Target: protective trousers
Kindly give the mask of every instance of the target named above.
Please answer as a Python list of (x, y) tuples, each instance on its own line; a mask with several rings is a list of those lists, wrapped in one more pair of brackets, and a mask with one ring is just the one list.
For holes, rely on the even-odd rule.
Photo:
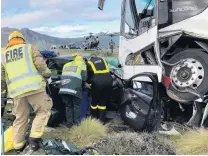
[(98, 78), (97, 77), (97, 81), (95, 78), (93, 84), (92, 82), (91, 94), (92, 98), (91, 107), (91, 116), (100, 120), (101, 122), (105, 123), (106, 110), (106, 106), (109, 99), (110, 94), (112, 89), (112, 78), (110, 77), (104, 77), (106, 76)]
[(73, 126), (73, 125), (77, 125), (80, 124), (81, 118), (80, 119), (81, 107), (81, 99), (75, 96), (67, 94), (63, 95), (62, 94), (62, 98), (64, 105), (65, 103), (65, 110), (66, 114), (64, 115), (66, 115), (67, 127), (69, 127), (69, 128)]
[(16, 117), (16, 118), (13, 124), (13, 134), (14, 148), (17, 149), (21, 149), (25, 144), (25, 135), (28, 128), (28, 122), (30, 110), (31, 106), (33, 108), (35, 115), (34, 119), (32, 123), (32, 127), (30, 133), (30, 138), (32, 138), (36, 139), (41, 138), (44, 132), (44, 129), (47, 124), (48, 120), (50, 116), (50, 110), (52, 106), (52, 101), (45, 91), (44, 91), (29, 95), (24, 96), (18, 97), (14, 99), (14, 108), (13, 112)]
[(83, 89), (83, 94), (81, 102), (81, 120), (84, 120), (86, 117), (89, 109), (90, 101), (89, 93), (88, 89), (84, 88), (86, 89)]

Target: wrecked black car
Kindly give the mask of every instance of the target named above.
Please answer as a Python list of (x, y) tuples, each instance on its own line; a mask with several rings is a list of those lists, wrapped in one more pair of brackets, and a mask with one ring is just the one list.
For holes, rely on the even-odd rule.
[[(73, 57), (70, 55), (61, 55), (63, 56), (50, 57), (46, 57), (46, 61), (47, 65), (52, 72), (52, 80), (55, 81), (59, 80), (62, 73), (62, 69), (65, 63), (72, 61), (73, 61)], [(121, 98), (123, 95), (123, 85), (121, 81), (117, 78), (114, 75), (113, 80), (113, 82), (111, 94), (107, 107), (107, 110), (111, 111), (115, 111), (119, 109), (119, 105), (121, 102)], [(64, 105), (62, 102), (61, 98), (58, 93), (59, 92), (59, 88), (52, 86), (54, 85), (49, 85), (47, 89), (47, 91), (50, 95), (53, 101), (53, 109), (59, 112), (59, 114), (62, 114), (57, 123), (62, 122), (60, 121), (64, 120)], [(113, 72), (115, 67), (111, 67), (110, 65), (112, 71), (112, 75), (113, 77)], [(85, 55), (84, 57), (86, 60), (88, 56), (89, 58), (89, 55)], [(52, 115), (54, 112), (53, 110)], [(50, 121), (49, 124), (50, 126)], [(90, 90), (89, 91), (90, 93)]]
[[(153, 129), (157, 126), (158, 122), (165, 121), (173, 121), (182, 124), (186, 123), (190, 119), (192, 115), (193, 110), (192, 106), (188, 105), (181, 105), (174, 101), (170, 99), (167, 95), (163, 84), (158, 83), (157, 79), (153, 73), (146, 73), (143, 75), (136, 75), (128, 80), (122, 80), (120, 74), (121, 72), (119, 68), (109, 64), (109, 65), (113, 79), (112, 89), (110, 98), (108, 100), (107, 108), (107, 112), (113, 112), (121, 117), (124, 122), (129, 125), (136, 130), (140, 130), (145, 129), (149, 131)], [(70, 61), (73, 61), (73, 57), (70, 55), (59, 55), (61, 56), (50, 57), (46, 59), (46, 63), (51, 70), (53, 74), (52, 78), (54, 81), (58, 80), (63, 68), (64, 64)], [(62, 102), (61, 98), (58, 93), (60, 89), (53, 86), (54, 85), (49, 85), (48, 91), (49, 91), (53, 101), (53, 109), (57, 111), (53, 114), (59, 114), (59, 120), (55, 122), (58, 124), (64, 120), (64, 106)], [(152, 80), (149, 82), (142, 82), (137, 79), (141, 76), (145, 76), (150, 78)], [(84, 55), (84, 58), (87, 59), (90, 55)], [(110, 115), (109, 118), (114, 118), (115, 116)], [(54, 124), (49, 122), (49, 126)]]

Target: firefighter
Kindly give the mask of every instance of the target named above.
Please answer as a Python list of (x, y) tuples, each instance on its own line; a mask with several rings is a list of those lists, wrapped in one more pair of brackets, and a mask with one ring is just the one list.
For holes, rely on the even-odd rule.
[(22, 34), (18, 31), (14, 31), (9, 35), (8, 42), (6, 49), (2, 54), (1, 60), (2, 62), (2, 69), (1, 73), (2, 79), (2, 83), (4, 83), (6, 87), (1, 87), (1, 92), (5, 92), (7, 89), (7, 97), (14, 99), (14, 106), (13, 111), (16, 118), (13, 123), (13, 134), (14, 148), (18, 151), (16, 152), (21, 152), (27, 144), (25, 137), (26, 132), (28, 127), (28, 120), (31, 106), (32, 107), (36, 115), (32, 123), (32, 127), (30, 132), (29, 141), (29, 145), (24, 149), (28, 152), (33, 152), (39, 149), (40, 145), (41, 138), (50, 115), (50, 110), (52, 106), (52, 101), (46, 93), (45, 86), (46, 88), (46, 83), (44, 77), (50, 81), (51, 71), (47, 67), (43, 58), (39, 51), (31, 44), (27, 44)]
[(68, 128), (70, 128), (74, 125), (79, 125), (80, 123), (81, 104), (82, 94), (83, 81), (85, 81), (87, 80), (87, 76), (86, 65), (82, 56), (81, 56), (74, 54), (73, 56), (75, 57), (74, 61), (69, 62), (65, 64), (62, 71), (62, 75), (61, 79), (69, 79), (71, 80), (70, 83), (60, 88), (59, 94), (63, 95), (62, 96), (62, 99), (65, 106), (66, 118), (67, 124), (66, 124)]
[(105, 123), (106, 104), (107, 104), (110, 94), (112, 87), (112, 78), (110, 72), (109, 67), (106, 61), (102, 58), (95, 56), (89, 59), (87, 66), (88, 74), (88, 78), (87, 83), (90, 84), (91, 84), (91, 94), (92, 98), (91, 107), (91, 116), (98, 119), (102, 122)]

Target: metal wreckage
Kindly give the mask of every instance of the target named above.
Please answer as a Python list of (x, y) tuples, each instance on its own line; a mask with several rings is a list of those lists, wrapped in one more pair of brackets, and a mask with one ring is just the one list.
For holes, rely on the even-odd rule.
[[(189, 105), (177, 104), (179, 103), (169, 98), (166, 93), (166, 90), (162, 82), (159, 82), (156, 74), (148, 72), (137, 74), (127, 80), (121, 78), (121, 69), (118, 67), (119, 65), (116, 58), (108, 57), (104, 59), (108, 60), (108, 61), (113, 79), (112, 89), (110, 98), (108, 99), (107, 110), (107, 119), (110, 120), (114, 119), (118, 117), (122, 119), (124, 123), (128, 125), (132, 128), (137, 131), (152, 131), (158, 129), (162, 122), (176, 122), (182, 124), (186, 123), (191, 117), (193, 108), (191, 104)], [(52, 115), (51, 116), (48, 123), (48, 126), (54, 127), (58, 126), (61, 122), (65, 120), (64, 113), (64, 109), (61, 98), (58, 93), (60, 86), (70, 83), (70, 80), (60, 80), (61, 76), (62, 68), (65, 63), (73, 60), (73, 56), (69, 55), (67, 56), (54, 56), (46, 59), (49, 68), (53, 71), (52, 82), (47, 89), (53, 101)], [(149, 79), (148, 83), (137, 79)], [(86, 55), (85, 57), (86, 59), (91, 56)]]
[[(208, 58), (208, 30), (207, 32), (208, 22), (204, 19), (208, 14), (208, 1), (200, 0), (185, 0), (181, 1), (171, 0), (150, 0), (143, 3), (147, 3), (143, 10), (140, 5), (141, 0), (123, 0), (121, 10), (121, 21), (119, 53), (119, 63), (110, 66), (112, 75), (114, 79), (111, 96), (108, 103), (107, 108), (108, 112), (113, 112), (120, 115), (124, 122), (129, 125), (137, 131), (146, 130), (151, 131), (156, 129), (161, 122), (167, 121), (180, 123), (192, 127), (204, 127), (208, 126), (207, 118), (208, 110), (207, 100), (208, 86), (208, 66), (207, 62)], [(63, 64), (74, 59), (69, 56), (56, 56), (47, 58), (47, 63), (50, 69), (56, 70), (58, 75), (61, 75)], [(58, 95), (58, 88), (53, 86), (49, 86), (54, 104), (54, 108), (61, 112), (60, 103), (60, 98)], [(98, 9), (103, 10), (105, 0), (98, 0)], [(53, 78), (55, 82), (59, 76), (55, 76)], [(141, 63), (138, 58), (144, 61)], [(107, 61), (111, 64), (111, 61)]]

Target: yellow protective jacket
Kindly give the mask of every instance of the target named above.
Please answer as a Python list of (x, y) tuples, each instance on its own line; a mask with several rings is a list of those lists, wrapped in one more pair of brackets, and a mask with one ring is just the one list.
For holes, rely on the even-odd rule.
[(70, 62), (65, 64), (62, 71), (62, 79), (70, 79), (71, 81), (70, 83), (66, 85), (61, 88), (60, 89), (59, 93), (62, 94), (68, 94), (73, 95), (79, 98), (82, 98), (82, 82), (87, 80), (87, 76), (86, 65), (82, 57), (81, 56), (77, 56), (74, 61)]
[[(42, 77), (48, 77), (51, 75), (51, 71), (48, 69), (46, 64), (42, 56), (39, 51), (36, 50), (34, 46), (33, 46), (29, 44), (22, 43), (24, 44), (16, 44), (18, 45), (12, 44), (8, 44), (6, 49), (2, 54), (1, 63), (2, 67), (1, 68), (2, 80), (1, 82), (6, 84), (8, 92), (8, 97), (13, 98), (14, 98), (28, 92), (38, 90), (44, 87), (45, 85), (45, 81)], [(1, 88), (2, 93), (4, 93), (5, 88)]]

